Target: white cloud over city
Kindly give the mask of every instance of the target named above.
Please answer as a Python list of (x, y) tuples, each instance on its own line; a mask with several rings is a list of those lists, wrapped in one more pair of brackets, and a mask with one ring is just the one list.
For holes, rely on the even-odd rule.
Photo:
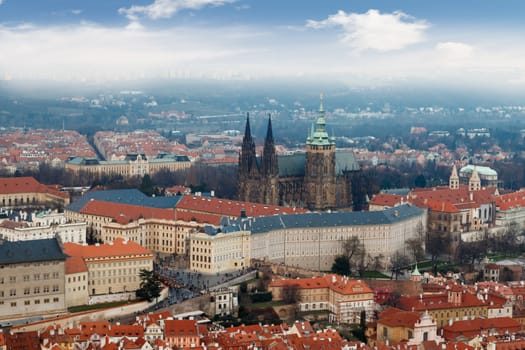
[(141, 15), (153, 20), (171, 17), (181, 10), (198, 10), (207, 6), (219, 6), (237, 1), (238, 0), (155, 0), (154, 2), (148, 5), (134, 5), (128, 8), (120, 8), (118, 12), (124, 15), (133, 21), (137, 21)]
[(421, 42), (425, 39), (425, 30), (429, 27), (428, 23), (422, 20), (417, 20), (410, 16), (402, 12), (398, 11), (391, 13), (380, 13), (378, 10), (372, 9), (364, 13), (347, 13), (341, 10), (325, 19), (320, 21), (314, 20), (308, 20), (306, 25), (310, 28), (317, 29), (321, 29), (329, 27), (336, 27), (341, 28), (340, 41), (354, 50), (366, 50), (389, 51), (402, 49), (408, 46)]
[[(485, 35), (471, 32), (468, 37), (461, 37), (461, 31), (442, 31), (425, 19), (418, 19), (400, 12), (387, 13), (371, 10), (360, 14), (340, 11), (319, 21), (309, 20), (306, 27), (290, 26), (227, 25), (217, 26), (193, 25), (177, 26), (172, 23), (164, 27), (152, 26), (137, 21), (111, 26), (87, 22), (65, 25), (42, 25), (27, 23), (10, 26), (0, 24), (0, 79), (85, 79), (89, 80), (182, 77), (202, 77), (222, 79), (312, 76), (340, 80), (353, 84), (378, 84), (403, 79), (470, 80), (494, 80), (525, 85), (525, 63), (521, 58), (525, 53), (525, 46), (508, 44), (520, 40), (505, 35), (505, 43)], [(186, 1), (193, 4), (212, 5), (212, 1)]]

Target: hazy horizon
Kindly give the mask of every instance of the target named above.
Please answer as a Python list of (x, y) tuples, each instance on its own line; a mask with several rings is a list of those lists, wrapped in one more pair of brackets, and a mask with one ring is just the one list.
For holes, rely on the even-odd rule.
[(424, 84), (511, 93), (525, 88), (525, 45), (521, 39), (525, 34), (525, 24), (521, 19), (525, 4), (517, 0), (499, 4), (494, 2), (464, 1), (417, 2), (411, 1), (324, 2), (227, 0), (151, 0), (71, 3), (65, 0), (59, 0), (52, 3), (29, 0), (0, 0), (0, 40), (2, 47), (0, 58), (0, 81), (60, 81), (86, 85), (123, 82), (128, 83), (138, 80), (287, 81), (299, 79), (336, 82), (351, 88), (368, 88)]

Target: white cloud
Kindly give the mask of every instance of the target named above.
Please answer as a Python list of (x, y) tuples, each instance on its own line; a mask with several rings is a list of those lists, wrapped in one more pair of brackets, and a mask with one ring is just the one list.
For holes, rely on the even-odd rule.
[(154, 2), (148, 5), (143, 6), (139, 5), (134, 5), (129, 8), (120, 8), (119, 13), (123, 14), (132, 21), (137, 21), (140, 16), (142, 15), (154, 20), (164, 18), (170, 18), (176, 13), (182, 10), (187, 9), (197, 10), (207, 6), (219, 6), (237, 1), (238, 0), (154, 0)]
[(80, 9), (74, 9), (70, 11), (72, 14), (77, 15), (81, 14), (83, 11)]
[(356, 51), (368, 50), (387, 51), (398, 50), (417, 43), (422, 42), (425, 38), (425, 30), (430, 26), (427, 22), (420, 20), (416, 20), (412, 17), (402, 12), (398, 11), (391, 13), (381, 13), (377, 10), (371, 9), (364, 14), (354, 13), (347, 13), (341, 10), (322, 21), (308, 20), (306, 26), (314, 29), (318, 29), (330, 27), (341, 27), (343, 31), (341, 41)]
[(167, 77), (171, 75), (204, 76), (226, 71), (237, 65), (242, 65), (243, 60), (250, 61), (256, 49), (247, 45), (249, 38), (259, 35), (246, 28), (204, 28), (200, 29), (183, 27), (160, 30), (148, 30), (136, 25), (123, 28), (105, 27), (89, 23), (84, 23), (76, 26), (39, 27), (27, 25), (15, 27), (0, 27), (0, 40), (2, 47), (0, 54), (0, 78), (7, 76), (23, 79), (124, 79), (143, 77)]
[(445, 64), (454, 65), (467, 64), (471, 62), (472, 56), (474, 52), (474, 47), (470, 45), (464, 43), (458, 42), (439, 42), (435, 47), (438, 55)]

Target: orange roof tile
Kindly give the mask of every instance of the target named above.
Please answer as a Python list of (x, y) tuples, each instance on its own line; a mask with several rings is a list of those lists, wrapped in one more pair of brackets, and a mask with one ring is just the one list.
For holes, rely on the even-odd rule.
[(117, 238), (113, 243), (96, 245), (82, 245), (74, 243), (64, 243), (64, 253), (73, 257), (75, 256), (85, 258), (112, 257), (135, 255), (141, 255), (149, 257), (153, 256), (151, 251), (141, 246), (137, 243), (132, 241), (126, 241), (121, 238)]
[(94, 200), (90, 200), (80, 211), (80, 213), (90, 215), (109, 217), (118, 223), (125, 224), (131, 222), (136, 221), (140, 218), (149, 219), (174, 220), (175, 216), (174, 210), (170, 209), (163, 209), (141, 206)]
[(5, 178), (0, 178), (0, 194), (6, 194), (29, 193), (48, 193), (60, 197), (65, 198), (69, 198), (68, 193), (62, 192), (55, 189), (42, 184), (32, 177), (15, 177), (7, 178), (3, 177)]

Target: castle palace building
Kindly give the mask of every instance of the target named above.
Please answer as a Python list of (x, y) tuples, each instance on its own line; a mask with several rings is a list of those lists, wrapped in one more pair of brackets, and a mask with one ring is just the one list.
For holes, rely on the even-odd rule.
[(352, 207), (352, 176), (360, 169), (351, 151), (336, 151), (335, 137), (329, 137), (326, 127), (324, 108), (321, 100), (319, 112), (316, 123), (312, 127), (306, 140), (306, 152), (283, 156), (277, 156), (275, 148), (271, 120), (269, 118), (262, 156), (257, 158), (248, 116), (239, 160), (238, 173), (238, 190), (239, 200), (269, 204), (305, 207), (311, 210), (325, 210)]

